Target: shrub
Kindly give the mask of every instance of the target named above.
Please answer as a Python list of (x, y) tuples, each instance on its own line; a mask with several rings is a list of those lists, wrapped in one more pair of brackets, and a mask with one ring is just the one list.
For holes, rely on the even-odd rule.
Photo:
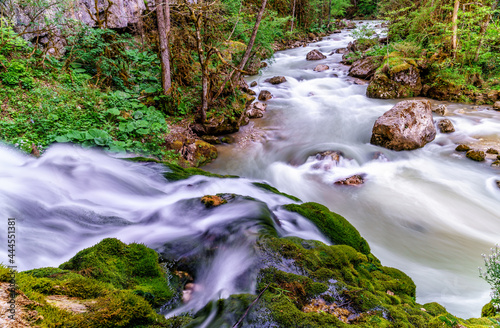
[(491, 249), (492, 254), (488, 256), (486, 254), (482, 254), (485, 264), (485, 269), (479, 268), (480, 272), (480, 276), (487, 281), (490, 285), (492, 290), (491, 294), (492, 300), (493, 305), (497, 310), (500, 309), (500, 248), (498, 244), (495, 247)]

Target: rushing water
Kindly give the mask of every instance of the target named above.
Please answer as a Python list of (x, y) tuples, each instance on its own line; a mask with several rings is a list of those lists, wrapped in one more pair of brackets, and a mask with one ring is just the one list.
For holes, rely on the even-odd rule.
[[(253, 185), (254, 180), (267, 180), (283, 191), (299, 196), (302, 200), (322, 203), (346, 217), (370, 243), (373, 252), (383, 263), (404, 270), (417, 282), (417, 302), (439, 301), (453, 313), (464, 317), (479, 316), (480, 307), (489, 300), (488, 285), (478, 278), (477, 266), (481, 264), (481, 254), (500, 241), (500, 190), (494, 184), (500, 173), (486, 164), (475, 163), (454, 152), (455, 143), (479, 141), (483, 144), (499, 144), (500, 116), (498, 112), (478, 111), (456, 104), (448, 106), (457, 131), (449, 135), (439, 134), (434, 142), (421, 149), (409, 152), (393, 152), (368, 144), (371, 128), (376, 118), (393, 105), (395, 101), (370, 100), (365, 97), (366, 86), (353, 84), (345, 77), (345, 68), (338, 64), (341, 55), (333, 55), (322, 61), (334, 67), (322, 74), (311, 71), (318, 62), (305, 62), (305, 53), (316, 47), (326, 54), (352, 40), (349, 32), (343, 32), (306, 47), (281, 52), (257, 80), (274, 94), (264, 119), (255, 122), (236, 137), (247, 140), (251, 137), (260, 141), (221, 146), (219, 159), (208, 168), (213, 171), (237, 174), (249, 179), (222, 179), (197, 176), (177, 182), (168, 182), (162, 176), (164, 168), (155, 164), (138, 164), (114, 158), (102, 152), (69, 145), (54, 145), (37, 159), (5, 146), (0, 148), (0, 235), (6, 236), (9, 218), (16, 218), (15, 264), (19, 270), (58, 265), (72, 257), (76, 252), (107, 237), (116, 237), (125, 242), (141, 242), (170, 257), (199, 256), (193, 299), (170, 315), (183, 311), (198, 310), (208, 302), (234, 293), (254, 292), (256, 266), (251, 246), (263, 222), (263, 217), (275, 216), (281, 224), (275, 228), (281, 236), (293, 235), (306, 239), (326, 240), (311, 223), (296, 214), (281, 210), (280, 205), (291, 203), (290, 199), (270, 193)], [(200, 196), (231, 193), (250, 197), (237, 197), (224, 206), (208, 209), (200, 202)], [(358, 187), (335, 186), (332, 182), (356, 173), (365, 174), (366, 183)], [(338, 164), (309, 156), (324, 150), (341, 150), (346, 157)], [(289, 82), (276, 86), (262, 83), (263, 78), (285, 74)], [(0, 246), (0, 261), (8, 264), (7, 244)], [(381, 152), (385, 155), (373, 160), (376, 152)]]
[[(279, 52), (259, 76), (248, 78), (248, 82), (258, 81), (255, 91), (268, 90), (275, 96), (268, 103), (267, 112), (263, 119), (254, 121), (234, 138), (241, 142), (219, 147), (220, 157), (206, 168), (210, 171), (266, 180), (282, 191), (295, 195), (305, 201), (315, 201), (326, 205), (332, 210), (346, 217), (370, 243), (372, 251), (385, 265), (397, 267), (411, 276), (417, 284), (417, 301), (421, 303), (436, 301), (444, 305), (451, 313), (464, 317), (479, 316), (482, 305), (489, 301), (489, 286), (478, 277), (478, 266), (483, 265), (481, 255), (500, 242), (500, 191), (494, 180), (500, 180), (500, 170), (490, 167), (491, 159), (486, 164), (474, 162), (454, 151), (457, 143), (475, 143), (479, 146), (496, 146), (500, 151), (500, 112), (458, 104), (448, 104), (449, 117), (457, 132), (449, 134), (438, 134), (435, 140), (420, 150), (396, 152), (369, 144), (372, 128), (376, 119), (398, 101), (369, 99), (365, 95), (367, 85), (357, 85), (347, 76), (345, 67), (339, 63), (342, 55), (334, 54), (321, 61), (305, 61), (306, 53), (316, 48), (326, 55), (353, 40), (351, 32), (345, 31), (304, 47)], [(311, 155), (324, 150), (342, 151), (345, 157), (339, 165), (325, 160), (320, 161)], [(333, 182), (354, 174), (364, 174), (366, 183), (356, 187), (334, 185)], [(264, 79), (283, 74), (288, 82), (277, 85), (265, 84)], [(317, 64), (327, 64), (331, 69), (320, 73), (312, 71)]]
[[(279, 205), (293, 203), (290, 199), (258, 188), (248, 179), (224, 179), (196, 176), (177, 182), (169, 182), (163, 177), (164, 167), (157, 164), (140, 164), (114, 158), (102, 152), (69, 145), (54, 145), (38, 159), (24, 154), (7, 147), (0, 147), (0, 214), (1, 220), (0, 235), (7, 236), (8, 218), (15, 218), (15, 264), (20, 271), (39, 267), (58, 266), (72, 257), (80, 250), (95, 244), (106, 237), (115, 237), (127, 243), (138, 242), (146, 244), (170, 259), (177, 260), (182, 257), (198, 258), (195, 283), (197, 287), (192, 296), (192, 300), (170, 315), (186, 311), (197, 311), (210, 301), (238, 293), (255, 291), (256, 265), (251, 247), (259, 231), (266, 223), (264, 218), (276, 217), (281, 225), (274, 227), (281, 236), (293, 235), (306, 239), (327, 240), (312, 223), (296, 214), (282, 210)], [(237, 194), (249, 197), (237, 196), (223, 206), (207, 209), (200, 199), (203, 195), (214, 195), (221, 193)], [(6, 243), (0, 247), (0, 261), (10, 266)]]

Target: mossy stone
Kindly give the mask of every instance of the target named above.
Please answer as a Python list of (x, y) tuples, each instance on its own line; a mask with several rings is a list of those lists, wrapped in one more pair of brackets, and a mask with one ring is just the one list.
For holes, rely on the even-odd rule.
[(294, 201), (300, 202), (302, 201), (298, 198), (294, 196), (284, 193), (280, 192), (279, 190), (272, 186), (266, 183), (264, 183), (254, 182), (253, 185), (261, 189), (266, 190), (272, 193), (286, 197)]
[(481, 317), (493, 317), (498, 313), (500, 313), (500, 311), (495, 308), (492, 301), (490, 301), (490, 302), (484, 305), (481, 312)]
[(343, 217), (328, 210), (325, 206), (315, 203), (305, 203), (300, 205), (293, 204), (285, 205), (284, 208), (289, 211), (295, 212), (307, 218), (315, 224), (321, 232), (325, 234), (333, 244), (339, 244), (348, 245), (364, 254), (369, 254), (370, 250), (369, 246), (365, 239), (361, 237), (358, 231)]

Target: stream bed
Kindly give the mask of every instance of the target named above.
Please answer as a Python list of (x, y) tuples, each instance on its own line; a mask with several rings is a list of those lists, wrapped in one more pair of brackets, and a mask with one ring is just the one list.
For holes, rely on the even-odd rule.
[[(495, 182), (500, 179), (500, 169), (491, 167), (491, 160), (481, 163), (466, 159), (463, 153), (455, 152), (456, 144), (465, 143), (481, 148), (493, 147), (500, 150), (500, 113), (483, 107), (433, 101), (433, 105), (446, 104), (448, 109), (447, 117), (454, 124), (456, 132), (449, 134), (438, 133), (435, 140), (419, 150), (397, 152), (369, 144), (374, 121), (399, 101), (372, 99), (365, 97), (367, 85), (347, 76), (348, 67), (340, 64), (342, 55), (333, 53), (336, 49), (346, 47), (353, 39), (351, 31), (344, 30), (339, 34), (334, 34), (308, 46), (278, 52), (258, 76), (247, 77), (247, 82), (257, 81), (254, 91), (268, 90), (273, 94), (263, 118), (254, 120), (235, 135), (233, 144), (218, 146), (219, 158), (204, 168), (215, 173), (233, 174), (252, 179), (265, 180), (280, 190), (298, 197), (305, 201), (319, 202), (347, 218), (368, 241), (374, 254), (386, 265), (399, 268), (413, 278), (417, 286), (417, 302), (423, 303), (434, 301), (444, 305), (449, 312), (464, 318), (480, 316), (481, 307), (489, 301), (489, 285), (479, 277), (478, 266), (483, 266), (482, 253), (489, 253), (490, 248), (500, 242), (500, 191)], [(344, 156), (338, 165), (332, 161), (318, 159), (313, 155), (323, 151), (341, 151)], [(349, 177), (355, 174), (364, 175), (365, 183), (359, 186), (334, 185), (335, 181)], [(306, 54), (314, 48), (328, 56), (320, 61), (306, 61)], [(288, 82), (276, 85), (265, 82), (267, 78), (284, 75)], [(327, 64), (330, 68), (323, 72), (312, 71), (317, 64)]]

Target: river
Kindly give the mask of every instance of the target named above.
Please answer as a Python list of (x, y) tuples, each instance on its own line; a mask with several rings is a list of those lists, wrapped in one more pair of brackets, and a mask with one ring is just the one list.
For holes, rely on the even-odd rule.
[[(481, 307), (489, 301), (489, 287), (479, 276), (477, 267), (483, 265), (481, 254), (490, 252), (490, 248), (500, 241), (500, 190), (494, 181), (500, 180), (500, 170), (490, 167), (491, 160), (487, 163), (474, 162), (454, 150), (458, 143), (476, 144), (481, 147), (493, 146), (500, 150), (500, 112), (456, 103), (446, 103), (449, 112), (447, 116), (455, 126), (456, 132), (449, 134), (439, 133), (434, 141), (419, 150), (396, 152), (369, 144), (374, 121), (398, 101), (370, 99), (365, 96), (367, 86), (355, 83), (347, 74), (347, 68), (340, 64), (342, 54), (333, 54), (321, 61), (305, 61), (306, 54), (315, 48), (327, 55), (353, 41), (352, 32), (345, 30), (304, 47), (277, 52), (258, 76), (247, 77), (248, 82), (257, 81), (254, 91), (269, 90), (274, 96), (268, 103), (267, 112), (262, 119), (254, 120), (236, 135), (234, 144), (218, 146), (219, 158), (205, 168), (212, 172), (238, 175), (247, 178), (267, 181), (282, 191), (295, 195), (305, 201), (319, 202), (347, 218), (369, 242), (373, 252), (385, 265), (399, 268), (412, 277), (417, 286), (417, 302), (423, 303), (435, 301), (445, 306), (450, 313), (466, 318), (480, 315)], [(317, 160), (313, 154), (327, 150), (341, 151), (345, 157), (338, 166), (327, 160)], [(337, 186), (333, 182), (355, 174), (364, 174), (366, 182), (360, 186)], [(286, 76), (287, 82), (273, 86), (263, 80), (278, 75)], [(317, 64), (329, 65), (330, 69), (321, 73), (312, 71)], [(445, 102), (432, 102), (436, 105)]]
[[(417, 283), (417, 302), (436, 301), (446, 306), (450, 312), (462, 317), (480, 316), (480, 307), (489, 300), (489, 286), (478, 277), (477, 267), (482, 264), (481, 254), (500, 241), (500, 191), (494, 181), (500, 178), (499, 172), (487, 164), (474, 162), (453, 151), (457, 142), (476, 142), (499, 145), (500, 113), (449, 103), (450, 116), (458, 132), (447, 135), (438, 134), (436, 140), (421, 149), (409, 152), (393, 152), (368, 144), (373, 121), (396, 102), (365, 98), (366, 86), (355, 84), (346, 77), (345, 69), (339, 65), (340, 55), (332, 55), (323, 61), (334, 68), (318, 74), (311, 69), (319, 62), (305, 62), (305, 54), (314, 47), (327, 54), (352, 40), (351, 32), (344, 31), (307, 47), (279, 52), (260, 76), (251, 77), (274, 94), (264, 119), (254, 121), (233, 137), (241, 142), (219, 147), (220, 157), (206, 169), (213, 171), (241, 175), (243, 179), (223, 179), (197, 176), (171, 183), (162, 176), (166, 168), (159, 165), (134, 163), (116, 158), (101, 151), (68, 144), (54, 144), (37, 159), (7, 146), (0, 147), (0, 235), (7, 236), (8, 227), (15, 225), (15, 251), (9, 254), (7, 245), (0, 245), (0, 262), (17, 266), (18, 270), (60, 265), (84, 248), (95, 244), (106, 237), (116, 237), (126, 243), (140, 242), (174, 258), (193, 256), (201, 258), (196, 269), (195, 285), (205, 287), (194, 292), (192, 300), (170, 315), (184, 311), (199, 310), (209, 301), (244, 292), (255, 292), (256, 265), (252, 245), (264, 217), (276, 217), (281, 224), (275, 227), (279, 235), (327, 241), (313, 224), (296, 214), (282, 210), (280, 206), (293, 202), (288, 198), (255, 187), (254, 181), (268, 181), (283, 191), (298, 196), (304, 201), (318, 202), (345, 216), (369, 242), (373, 253), (387, 266), (394, 266), (408, 273)], [(200, 201), (200, 197), (219, 193), (242, 194), (223, 206), (207, 209)], [(341, 150), (345, 156), (338, 167), (331, 162), (315, 160), (314, 153), (325, 150)], [(357, 173), (364, 174), (366, 181), (361, 187), (334, 186), (333, 181)], [(264, 78), (284, 74), (289, 82), (275, 86), (263, 83)], [(372, 159), (377, 151), (384, 154), (377, 160)]]

